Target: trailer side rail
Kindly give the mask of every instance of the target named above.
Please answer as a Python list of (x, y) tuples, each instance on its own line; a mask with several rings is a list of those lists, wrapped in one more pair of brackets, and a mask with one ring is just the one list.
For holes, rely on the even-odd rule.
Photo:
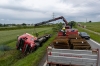
[(48, 64), (54, 64), (67, 65), (73, 65), (86, 66), (98, 66), (98, 58), (99, 60), (98, 55), (98, 50), (78, 50), (64, 49), (60, 49), (48, 48), (47, 51), (47, 60)]

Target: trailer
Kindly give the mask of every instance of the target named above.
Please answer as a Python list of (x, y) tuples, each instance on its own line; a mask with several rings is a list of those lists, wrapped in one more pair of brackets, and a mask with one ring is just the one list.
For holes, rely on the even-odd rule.
[(74, 34), (76, 35), (61, 36), (57, 36), (47, 49), (47, 62), (49, 66), (98, 66), (99, 60), (99, 50), (97, 49), (91, 49), (91, 47), (89, 43), (84, 39), (79, 36), (80, 35)]
[(71, 49), (58, 49), (52, 48), (51, 46), (47, 48), (47, 62), (49, 66), (98, 66), (99, 54), (99, 50), (98, 49), (92, 50), (77, 50), (73, 49), (75, 50)]

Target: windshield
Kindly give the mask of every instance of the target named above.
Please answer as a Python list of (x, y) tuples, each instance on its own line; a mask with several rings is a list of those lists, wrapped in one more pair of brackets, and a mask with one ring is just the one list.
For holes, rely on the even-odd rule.
[(89, 35), (87, 33), (83, 32), (80, 34), (85, 35)]

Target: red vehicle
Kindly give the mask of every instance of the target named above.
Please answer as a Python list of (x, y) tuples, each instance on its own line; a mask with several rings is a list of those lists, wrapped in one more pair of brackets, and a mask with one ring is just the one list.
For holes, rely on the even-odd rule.
[(17, 40), (16, 48), (26, 54), (26, 53), (31, 52), (35, 50), (40, 46), (42, 46), (42, 42), (46, 41), (46, 38), (47, 40), (50, 36), (51, 35), (46, 35), (39, 38), (36, 37), (30, 34), (26, 33), (18, 37), (18, 42)]

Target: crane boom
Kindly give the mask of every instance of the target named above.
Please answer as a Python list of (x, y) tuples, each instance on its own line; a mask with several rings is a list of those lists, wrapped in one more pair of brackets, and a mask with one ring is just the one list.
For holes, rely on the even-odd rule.
[(66, 25), (68, 25), (68, 23), (66, 19), (62, 16), (52, 19), (45, 21), (35, 24), (34, 25), (34, 26), (38, 26), (44, 24), (54, 21), (61, 19), (65, 22)]

